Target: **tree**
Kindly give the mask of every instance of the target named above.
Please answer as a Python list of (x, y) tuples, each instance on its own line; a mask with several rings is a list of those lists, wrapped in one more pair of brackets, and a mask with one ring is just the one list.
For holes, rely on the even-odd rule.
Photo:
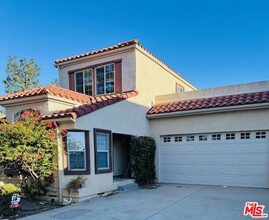
[(14, 177), (18, 177), (21, 183), (21, 187), (24, 193), (28, 197), (34, 197), (41, 194), (46, 194), (47, 188), (53, 181), (53, 175), (56, 165), (53, 161), (53, 156), (55, 155), (57, 148), (57, 141), (55, 127), (53, 122), (40, 121), (37, 111), (31, 111), (27, 110), (21, 114), (21, 119), (13, 124), (6, 120), (0, 120), (0, 165), (3, 166), (14, 173)]
[(16, 56), (9, 56), (7, 65), (6, 72), (8, 76), (7, 77), (3, 82), (4, 83), (6, 88), (6, 92), (10, 94), (16, 92), (25, 91), (25, 90), (33, 88), (37, 86), (39, 82), (38, 78), (39, 74), (40, 68), (35, 64), (34, 59), (30, 59), (28, 63), (25, 58), (20, 58), (18, 63), (17, 58)]
[(59, 84), (58, 79), (54, 79), (51, 83), (52, 85), (59, 86)]

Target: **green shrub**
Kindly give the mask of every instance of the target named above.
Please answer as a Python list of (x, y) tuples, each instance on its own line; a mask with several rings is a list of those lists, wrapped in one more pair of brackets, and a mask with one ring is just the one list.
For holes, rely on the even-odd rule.
[(5, 184), (1, 186), (0, 187), (0, 212), (1, 216), (10, 216), (14, 214), (14, 210), (11, 208), (10, 207), (11, 198), (14, 193), (19, 193), (21, 192), (20, 188), (19, 188), (13, 184)]
[(16, 193), (20, 193), (21, 191), (19, 187), (15, 186), (16, 185), (9, 183), (11, 184), (4, 184), (1, 186), (0, 187), (0, 195), (4, 195)]
[(73, 179), (67, 184), (66, 189), (68, 191), (69, 195), (71, 191), (76, 192), (78, 192), (78, 189), (82, 188), (85, 183), (85, 181), (88, 179), (81, 176), (77, 176), (77, 178)]
[(154, 164), (156, 145), (154, 139), (150, 137), (142, 136), (140, 137), (133, 137), (131, 140), (131, 166), (132, 172), (134, 175), (136, 182), (141, 186), (150, 184), (154, 183), (156, 177), (155, 170), (155, 162)]

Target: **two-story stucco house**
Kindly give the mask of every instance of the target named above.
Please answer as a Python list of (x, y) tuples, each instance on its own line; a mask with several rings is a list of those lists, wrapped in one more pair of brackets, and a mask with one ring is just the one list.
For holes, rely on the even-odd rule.
[(55, 66), (58, 70), (60, 87), (49, 85), (22, 92), (0, 97), (0, 104), (7, 109), (6, 118), (14, 121), (24, 109), (38, 109), (43, 116), (43, 120), (52, 120), (57, 123), (58, 131), (68, 128), (68, 135), (59, 141), (58, 154), (57, 195), (60, 199), (64, 196), (68, 196), (64, 189), (67, 183), (79, 174), (87, 177), (86, 184), (79, 192), (78, 199), (82, 200), (96, 194), (116, 189), (118, 185), (115, 181), (115, 177), (128, 175), (129, 151), (129, 143), (132, 136), (153, 136), (157, 144), (156, 158), (157, 182), (240, 186), (269, 188), (269, 85), (269, 81), (201, 90), (197, 88), (143, 47), (136, 39), (109, 47), (61, 59), (55, 61)]

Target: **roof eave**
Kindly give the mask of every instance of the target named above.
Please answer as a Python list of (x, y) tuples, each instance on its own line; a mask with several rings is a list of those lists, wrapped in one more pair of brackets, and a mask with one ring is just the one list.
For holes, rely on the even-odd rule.
[(181, 111), (165, 113), (153, 114), (148, 114), (147, 113), (146, 118), (150, 120), (153, 119), (167, 118), (176, 117), (188, 116), (199, 115), (217, 113), (228, 112), (235, 111), (254, 110), (260, 109), (264, 109), (269, 108), (269, 103), (259, 103), (257, 104), (252, 104), (236, 106), (221, 107), (215, 108), (200, 109), (194, 110)]
[(19, 104), (23, 103), (24, 105), (30, 103), (34, 102), (38, 102), (47, 101), (48, 99), (48, 94), (37, 94), (39, 95), (25, 97), (21, 97), (5, 100), (0, 101), (0, 105), (6, 107), (19, 105)]
[(75, 119), (72, 117), (67, 116), (69, 117), (54, 118), (42, 118), (43, 121), (48, 121), (46, 120), (57, 122), (70, 122), (75, 123), (76, 119)]
[(85, 62), (85, 60), (91, 60), (100, 59), (100, 57), (105, 57), (113, 55), (111, 54), (116, 55), (122, 53), (128, 52), (134, 50), (134, 49), (136, 46), (136, 44), (132, 44), (124, 47), (118, 48), (112, 50), (104, 51), (99, 53), (93, 54), (87, 55), (89, 56), (84, 56), (76, 58), (70, 60), (64, 61), (58, 63), (54, 63), (54, 66), (57, 68), (59, 68), (75, 64), (79, 64), (80, 63)]

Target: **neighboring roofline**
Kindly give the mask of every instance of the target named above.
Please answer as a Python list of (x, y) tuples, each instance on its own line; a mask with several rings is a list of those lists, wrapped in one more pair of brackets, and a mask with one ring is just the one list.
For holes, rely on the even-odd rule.
[(192, 110), (180, 111), (164, 113), (151, 114), (147, 114), (146, 117), (148, 120), (155, 119), (167, 118), (176, 117), (187, 116), (200, 115), (216, 113), (228, 112), (235, 111), (254, 110), (260, 109), (264, 109), (269, 108), (269, 103), (260, 103), (256, 104), (251, 104), (243, 105), (231, 106), (223, 107), (211, 108)]

